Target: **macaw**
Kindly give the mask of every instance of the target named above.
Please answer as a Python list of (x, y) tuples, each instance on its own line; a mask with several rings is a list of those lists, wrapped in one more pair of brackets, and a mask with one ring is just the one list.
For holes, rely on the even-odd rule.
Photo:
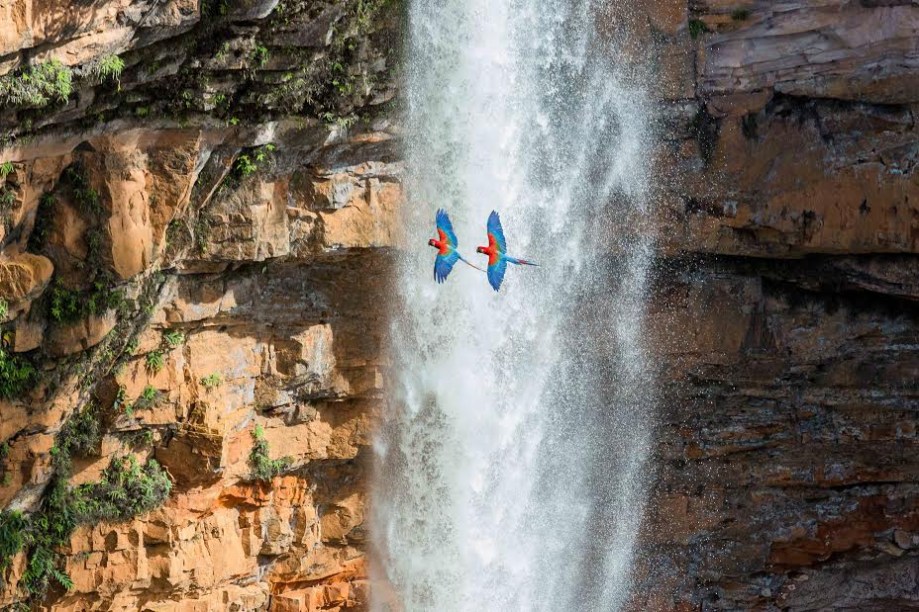
[(506, 254), (506, 243), (499, 216), (496, 211), (492, 211), (487, 221), (488, 247), (481, 246), (477, 248), (477, 253), (489, 255), (487, 274), (489, 282), (496, 292), (498, 291), (502, 283), (506, 269), (507, 263), (522, 265), (538, 266), (538, 264), (522, 259), (511, 257)]
[(461, 261), (478, 270), (485, 271), (470, 263), (457, 252), (458, 241), (448, 214), (443, 209), (439, 209), (436, 214), (436, 225), (439, 238), (429, 240), (429, 245), (438, 249), (434, 267), (434, 278), (439, 283), (443, 283), (446, 279), (457, 261)]

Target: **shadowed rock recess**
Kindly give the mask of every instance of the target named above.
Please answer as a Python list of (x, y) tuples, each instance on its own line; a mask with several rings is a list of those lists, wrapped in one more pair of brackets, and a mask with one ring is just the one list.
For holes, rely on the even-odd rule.
[[(0, 0), (0, 610), (339, 611), (368, 609), (366, 506), (373, 418), (383, 406), (391, 250), (398, 242), (403, 169), (398, 141), (402, 5), (396, 0)], [(655, 212), (660, 256), (647, 307), (662, 394), (653, 480), (631, 608), (637, 610), (898, 610), (919, 607), (919, 258), (919, 5), (908, 0), (648, 1), (630, 3), (611, 27), (634, 32), (631, 47), (658, 75), (648, 86), (659, 100)]]

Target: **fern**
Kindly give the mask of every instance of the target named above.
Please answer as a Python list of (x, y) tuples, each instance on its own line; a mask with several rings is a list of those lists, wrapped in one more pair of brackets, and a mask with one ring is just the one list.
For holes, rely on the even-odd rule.
[(25, 357), (15, 354), (10, 354), (0, 344), (0, 399), (14, 399), (25, 393), (38, 380), (38, 372), (30, 361)]
[(249, 457), (250, 465), (252, 469), (252, 477), (257, 480), (269, 480), (281, 474), (289, 468), (292, 463), (292, 458), (288, 457), (284, 457), (276, 460), (271, 460), (269, 455), (270, 449), (267, 441), (264, 436), (264, 430), (260, 425), (256, 425), (252, 433), (254, 445)]
[(113, 54), (102, 58), (95, 68), (95, 72), (101, 80), (111, 80), (118, 81), (124, 69), (125, 65), (124, 61), (117, 55)]
[(209, 375), (200, 379), (200, 384), (209, 390), (217, 387), (221, 385), (223, 381), (222, 376), (218, 373), (213, 373)]
[(702, 34), (711, 31), (705, 23), (705, 22), (699, 19), (694, 18), (689, 20), (688, 26), (689, 33), (692, 39), (696, 39)]
[(172, 331), (167, 331), (163, 334), (163, 338), (168, 345), (169, 346), (174, 348), (184, 343), (186, 338), (182, 332), (175, 330), (170, 330)]
[(155, 374), (162, 370), (165, 364), (164, 353), (158, 349), (147, 354), (146, 359), (146, 366), (149, 371)]
[(72, 92), (72, 70), (57, 60), (52, 60), (47, 62), (26, 68), (0, 77), (0, 105), (4, 104), (12, 106), (40, 108), (55, 102), (63, 102), (67, 100)]

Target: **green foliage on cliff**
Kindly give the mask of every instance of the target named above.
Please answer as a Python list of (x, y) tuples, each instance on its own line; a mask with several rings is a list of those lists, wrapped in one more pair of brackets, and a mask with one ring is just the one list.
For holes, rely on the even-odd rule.
[(74, 530), (81, 525), (92, 525), (101, 522), (122, 522), (161, 506), (170, 495), (172, 484), (166, 473), (154, 459), (141, 466), (134, 456), (114, 458), (103, 472), (99, 481), (72, 487), (68, 485), (73, 456), (97, 453), (102, 434), (99, 410), (93, 403), (71, 417), (59, 432), (56, 445), (51, 450), (53, 473), (38, 511), (31, 514), (10, 511), (0, 512), (0, 571), (6, 569), (14, 556), (24, 550), (27, 556), (26, 568), (19, 585), (23, 595), (33, 600), (42, 596), (53, 581), (68, 589), (73, 587), (69, 577), (59, 569), (59, 548), (67, 543)]
[(50, 290), (50, 299), (49, 314), (54, 321), (61, 322), (72, 322), (78, 320), (82, 317), (83, 309), (83, 305), (80, 293), (71, 291), (59, 286), (53, 286)]
[(0, 165), (0, 213), (11, 208), (16, 199), (16, 196), (14, 191), (6, 186), (6, 178), (15, 168), (12, 162), (7, 161)]
[(241, 154), (234, 163), (234, 172), (237, 177), (243, 178), (252, 174), (257, 170), (257, 167), (248, 154)]
[(130, 407), (131, 412), (130, 412), (129, 416), (133, 416), (133, 410), (144, 410), (149, 409), (155, 406), (159, 400), (161, 396), (160, 392), (156, 388), (151, 385), (146, 385), (140, 395), (134, 400), (133, 404), (125, 402), (124, 404), (126, 408), (125, 412), (128, 412), (127, 408)]
[(701, 19), (691, 18), (688, 23), (688, 27), (689, 33), (692, 39), (695, 39), (702, 34), (710, 31), (706, 24)]
[(158, 391), (152, 385), (147, 385), (143, 390), (141, 396), (139, 397), (139, 401), (150, 403), (154, 402), (158, 396)]
[(168, 346), (174, 348), (184, 343), (186, 339), (184, 334), (180, 331), (176, 330), (170, 330), (163, 333), (163, 338)]
[(82, 320), (87, 317), (102, 315), (110, 309), (117, 309), (123, 302), (123, 294), (112, 287), (114, 281), (107, 273), (97, 274), (89, 289), (80, 291), (73, 291), (56, 284), (49, 290), (48, 313), (53, 321), (61, 323), (71, 323)]
[[(355, 114), (355, 105), (361, 105), (374, 89), (378, 75), (371, 65), (380, 60), (389, 65), (389, 59), (382, 55), (373, 56), (374, 45), (369, 41), (386, 21), (385, 13), (394, 10), (401, 0), (344, 0), (338, 3), (341, 14), (328, 33), (329, 41), (321, 57), (306, 55), (301, 49), (295, 52), (302, 54), (299, 66), (284, 73), (279, 82), (274, 82), (259, 95), (259, 101), (264, 108), (295, 114), (308, 114), (322, 118), (329, 124), (342, 125), (341, 121)], [(309, 0), (281, 0), (271, 18), (285, 29), (311, 19), (315, 11), (315, 4)]]
[(71, 509), (79, 524), (91, 524), (99, 522), (122, 522), (159, 507), (168, 498), (172, 485), (167, 474), (156, 461), (151, 459), (146, 465), (141, 466), (133, 455), (126, 457), (113, 459), (102, 475), (100, 482), (80, 485), (71, 492)]
[[(104, 264), (103, 247), (105, 240), (105, 232), (103, 225), (107, 215), (99, 193), (91, 184), (89, 173), (82, 163), (76, 162), (67, 167), (62, 174), (60, 186), (68, 196), (66, 199), (74, 205), (81, 215), (90, 225), (83, 236), (87, 249), (84, 265), (89, 266), (93, 275), (97, 278), (104, 273), (102, 269)], [(107, 284), (111, 284), (112, 278), (106, 278)]]
[(291, 466), (293, 460), (289, 457), (285, 457), (275, 460), (270, 460), (270, 450), (269, 445), (264, 436), (264, 429), (258, 424), (252, 432), (252, 436), (254, 443), (249, 459), (250, 465), (252, 469), (252, 477), (257, 480), (269, 480), (281, 474)]
[(268, 48), (262, 45), (257, 45), (254, 50), (252, 55), (252, 59), (255, 64), (258, 68), (263, 68), (267, 63), (269, 59), (270, 55)]
[(125, 63), (122, 58), (115, 54), (111, 54), (102, 57), (94, 61), (86, 67), (84, 74), (88, 74), (97, 80), (102, 81), (118, 81), (125, 67)]
[(59, 433), (54, 458), (58, 471), (69, 472), (70, 467), (67, 462), (71, 456), (94, 456), (99, 454), (102, 437), (102, 428), (99, 410), (95, 403), (91, 402), (81, 410), (73, 415), (64, 425)]
[[(12, 332), (5, 333), (0, 325), (0, 399), (8, 400), (17, 398), (24, 394), (38, 380), (38, 372), (30, 359), (23, 355), (12, 352), (9, 346), (12, 342)], [(0, 297), (0, 322), (8, 315), (8, 302)], [(5, 454), (0, 446), (0, 462), (4, 458)]]
[(745, 8), (740, 8), (732, 11), (731, 16), (732, 20), (737, 21), (744, 21), (750, 17), (750, 10)]
[(27, 520), (21, 512), (15, 511), (4, 511), (0, 513), (0, 572), (5, 571), (9, 566), (11, 560), (22, 548), (24, 544), (24, 531), (27, 524)]
[(0, 77), (0, 105), (40, 108), (55, 102), (63, 102), (67, 100), (72, 92), (72, 70), (57, 60), (52, 60), (47, 62), (26, 68)]
[(240, 154), (234, 162), (232, 176), (238, 180), (249, 176), (261, 169), (268, 167), (272, 160), (272, 155), (276, 149), (275, 144), (269, 143), (245, 153)]
[(70, 187), (74, 202), (82, 214), (94, 217), (100, 216), (104, 213), (99, 192), (92, 187), (88, 172), (82, 164), (78, 163), (74, 163), (65, 170), (62, 177), (66, 184)]
[[(64, 286), (56, 279), (44, 298), (48, 316), (53, 322), (69, 324), (82, 320), (90, 316), (99, 316), (112, 309), (118, 309), (124, 302), (124, 294), (115, 288), (116, 282), (114, 276), (106, 267), (104, 251), (106, 236), (103, 226), (105, 212), (99, 192), (91, 186), (87, 170), (79, 163), (74, 163), (63, 172), (60, 183), (56, 190), (60, 190), (66, 201), (70, 201), (90, 224), (83, 237), (86, 245), (86, 259), (77, 264), (86, 269), (87, 284), (75, 289)], [(40, 200), (33, 232), (29, 239), (29, 251), (40, 252), (45, 248), (48, 237), (55, 222), (55, 213), (57, 209), (57, 197), (52, 193), (46, 193)]]
[(153, 350), (145, 356), (146, 367), (150, 372), (155, 374), (162, 370), (165, 364), (164, 353), (160, 350)]
[(35, 383), (38, 377), (38, 373), (31, 361), (26, 357), (10, 352), (4, 347), (0, 345), (0, 399), (13, 399), (19, 397)]
[(209, 390), (218, 387), (222, 384), (223, 380), (221, 374), (215, 372), (201, 378), (200, 382), (202, 386)]
[(14, 191), (8, 188), (4, 187), (0, 187), (0, 211), (2, 211), (10, 209), (14, 203), (16, 199)]
[(9, 486), (11, 478), (7, 466), (6, 461), (9, 456), (11, 449), (9, 442), (3, 442), (0, 446), (0, 487)]
[(21, 542), (11, 542), (27, 550), (28, 563), (19, 587), (30, 597), (41, 596), (53, 581), (68, 589), (73, 587), (69, 577), (59, 569), (57, 549), (66, 543), (75, 529), (81, 525), (90, 525), (102, 522), (122, 522), (161, 506), (171, 491), (172, 484), (164, 470), (153, 460), (140, 467), (134, 456), (114, 459), (104, 471), (99, 482), (83, 484), (75, 488), (68, 487), (64, 476), (56, 475), (49, 486), (50, 492), (44, 500), (40, 511), (28, 517), (20, 516), (18, 524)]
[(115, 413), (123, 412), (128, 418), (133, 418), (134, 412), (134, 404), (127, 399), (125, 386), (120, 386), (113, 404), (112, 409)]

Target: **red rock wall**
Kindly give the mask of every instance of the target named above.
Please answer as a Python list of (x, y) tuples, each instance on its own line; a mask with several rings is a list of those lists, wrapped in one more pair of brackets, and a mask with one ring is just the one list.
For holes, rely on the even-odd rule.
[[(0, 163), (13, 162), (0, 187), (13, 196), (0, 204), (0, 294), (8, 309), (1, 317), (5, 353), (29, 360), (39, 371), (35, 384), (0, 405), (0, 511), (19, 511), (36, 521), (45, 519), (67, 425), (91, 405), (103, 434), (90, 449), (70, 453), (73, 464), (65, 474), (69, 488), (100, 481), (113, 458), (128, 456), (162, 465), (173, 487), (162, 506), (124, 522), (80, 525), (54, 552), (54, 565), (73, 582), (30, 594), (26, 589), (36, 548), (28, 544), (7, 566), (0, 559), (0, 609), (96, 610), (201, 611), (250, 610), (297, 611), (365, 609), (368, 599), (365, 525), (371, 422), (382, 401), (383, 339), (391, 258), (386, 251), (397, 239), (402, 167), (387, 115), (397, 60), (398, 7), (380, 13), (385, 3), (351, 2), (98, 2), (74, 8), (35, 0), (0, 8), (17, 19), (0, 24), (0, 80), (52, 57), (72, 68), (73, 93), (40, 108), (10, 103), (0, 85)], [(59, 322), (53, 313), (55, 291), (73, 292), (84, 305), (101, 279), (124, 296), (118, 303)], [(250, 458), (257, 431), (267, 445), (269, 460), (283, 460), (278, 477), (258, 478)], [(95, 79), (87, 68), (113, 52), (126, 62), (118, 82)]]

